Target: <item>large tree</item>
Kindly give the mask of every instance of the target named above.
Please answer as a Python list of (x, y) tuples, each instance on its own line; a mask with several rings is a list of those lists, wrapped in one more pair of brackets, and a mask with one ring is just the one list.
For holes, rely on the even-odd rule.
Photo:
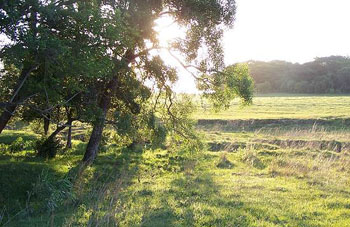
[[(115, 27), (120, 26), (120, 32), (114, 42), (107, 42), (110, 46), (113, 69), (109, 77), (104, 78), (102, 87), (96, 98), (100, 113), (93, 123), (93, 130), (83, 160), (91, 163), (96, 157), (107, 115), (110, 110), (114, 110), (113, 105), (113, 99), (123, 102), (136, 115), (140, 110), (140, 100), (144, 101), (150, 97), (144, 94), (164, 91), (168, 107), (168, 114), (172, 116), (171, 109), (173, 94), (171, 84), (177, 82), (177, 72), (166, 64), (155, 50), (160, 50), (165, 47), (160, 46), (154, 22), (161, 17), (170, 17), (181, 27), (185, 28), (186, 32), (185, 38), (177, 40), (168, 50), (173, 58), (179, 61), (182, 66), (189, 70), (197, 70), (193, 75), (207, 96), (222, 98), (219, 103), (226, 104), (226, 100), (239, 96), (243, 97), (246, 101), (250, 100), (251, 94), (240, 89), (234, 89), (244, 85), (241, 83), (235, 83), (230, 78), (235, 76), (234, 72), (229, 70), (225, 71), (221, 41), (224, 27), (233, 25), (235, 13), (235, 1), (231, 0), (224, 1), (210, 0), (205, 1), (193, 0), (166, 0), (162, 1), (146, 0), (127, 0), (123, 1), (104, 1), (100, 3), (101, 17), (108, 11), (108, 16), (116, 19), (111, 21)], [(237, 92), (232, 95), (218, 95), (225, 86)], [(157, 89), (153, 90), (143, 85), (149, 80), (153, 81)], [(200, 51), (207, 54), (199, 54)]]
[(105, 58), (106, 52), (101, 45), (97, 45), (93, 35), (99, 33), (103, 29), (103, 18), (92, 23), (87, 20), (94, 12), (91, 4), (86, 4), (91, 6), (78, 12), (76, 5), (78, 1), (53, 1), (31, 0), (12, 0), (3, 2), (0, 6), (0, 32), (8, 38), (9, 42), (1, 49), (0, 56), (5, 68), (1, 75), (1, 85), (3, 93), (1, 99), (3, 111), (0, 117), (0, 134), (20, 105), (25, 106), (37, 115), (49, 120), (50, 112), (56, 108), (64, 106), (79, 94), (86, 92), (88, 86), (95, 84), (97, 78), (104, 76), (110, 68), (108, 64), (109, 56)]
[[(62, 86), (63, 92), (52, 88), (52, 101), (46, 109), (67, 104), (71, 95), (79, 94), (84, 106), (84, 113), (81, 120), (90, 123), (93, 128), (83, 161), (91, 164), (96, 158), (105, 124), (113, 121), (116, 112), (136, 117), (148, 110), (151, 117), (161, 106), (172, 123), (172, 127), (178, 131), (182, 130), (181, 118), (174, 99), (173, 84), (178, 80), (177, 71), (166, 63), (160, 56), (160, 50), (167, 50), (170, 56), (193, 75), (198, 83), (198, 87), (205, 95), (215, 102), (215, 107), (226, 107), (231, 99), (240, 97), (247, 102), (251, 102), (252, 84), (245, 67), (240, 66), (225, 68), (221, 43), (224, 29), (233, 25), (235, 16), (235, 0), (92, 0), (88, 1), (76, 0), (33, 0), (29, 1), (15, 0), (1, 5), (0, 15), (2, 19), (1, 29), (13, 42), (2, 51), (2, 59), (7, 66), (14, 65), (20, 71), (16, 84), (12, 85), (12, 94), (8, 99), (8, 105), (0, 120), (0, 125), (6, 125), (17, 106), (24, 101), (24, 97), (30, 97), (33, 90), (28, 81), (29, 77), (49, 78), (50, 86)], [(167, 48), (160, 45), (155, 27), (156, 21), (163, 17), (170, 18), (187, 33), (184, 38), (179, 38)], [(48, 99), (47, 91), (43, 88), (39, 96), (43, 100)], [(147, 104), (153, 98), (157, 100), (151, 110)], [(50, 67), (49, 74), (46, 69), (48, 63)], [(185, 138), (187, 132), (180, 132)]]

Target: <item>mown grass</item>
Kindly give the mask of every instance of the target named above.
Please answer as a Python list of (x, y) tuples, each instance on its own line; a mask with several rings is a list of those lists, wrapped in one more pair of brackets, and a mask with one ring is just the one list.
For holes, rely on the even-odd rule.
[[(27, 150), (10, 152), (7, 148), (19, 135), (26, 141), (31, 141), (40, 136), (26, 130), (21, 132), (7, 131), (0, 135), (1, 146), (0, 159), (0, 225), (11, 226), (251, 226), (350, 226), (350, 146), (350, 131), (347, 125), (332, 124), (328, 125), (299, 125), (297, 121), (287, 127), (278, 121), (272, 126), (241, 128), (224, 128), (220, 125), (213, 127), (203, 125), (199, 128), (208, 146), (203, 151), (184, 153), (179, 150), (147, 150), (133, 150), (119, 147), (114, 144), (109, 144), (102, 150), (93, 166), (89, 167), (81, 166), (80, 161), (84, 151), (85, 143), (75, 139), (73, 148), (61, 153), (53, 160), (44, 160), (36, 157), (34, 151), (28, 146)], [(293, 111), (294, 99), (282, 98), (286, 110)], [(335, 105), (334, 118), (348, 118), (337, 113), (344, 111), (340, 105)], [(319, 146), (319, 142), (341, 143), (341, 150), (331, 146)], [(322, 97), (317, 101), (315, 97), (310, 97), (320, 104), (322, 99), (331, 99), (339, 97)], [(306, 112), (299, 113), (301, 118), (309, 119)], [(85, 132), (79, 128), (79, 135)], [(277, 120), (283, 118), (283, 113)]]
[(255, 97), (253, 101), (255, 103), (250, 106), (242, 108), (238, 100), (234, 101), (229, 109), (215, 113), (205, 101), (203, 105), (198, 104), (201, 108), (192, 116), (196, 119), (223, 119), (227, 120), (244, 119), (327, 119), (348, 118), (350, 111), (350, 96), (299, 96), (281, 95), (277, 97), (266, 96), (262, 97)]
[[(28, 206), (28, 210), (10, 221), (6, 226), (43, 226), (53, 224), (57, 226), (112, 226), (116, 225), (123, 226), (347, 226), (350, 222), (350, 178), (350, 156), (346, 153), (338, 153), (330, 151), (281, 149), (253, 149), (247, 148), (231, 152), (220, 151), (214, 152), (209, 151), (184, 155), (163, 150), (136, 152), (128, 150), (109, 150), (101, 154), (95, 165), (80, 172), (78, 163), (81, 153), (73, 150), (51, 161), (40, 160), (33, 157), (30, 151), (17, 154), (15, 160), (1, 159), (1, 195), (7, 198), (2, 200), (2, 204), (6, 204), (6, 209), (3, 215), (10, 217)], [(37, 195), (32, 197), (27, 205), (27, 197), (38, 177), (45, 170), (49, 171), (53, 180), (59, 180), (68, 175), (74, 176), (72, 191), (74, 192), (74, 201), (67, 197), (53, 213), (33, 210), (41, 202), (41, 206), (47, 207), (46, 200), (38, 201)]]

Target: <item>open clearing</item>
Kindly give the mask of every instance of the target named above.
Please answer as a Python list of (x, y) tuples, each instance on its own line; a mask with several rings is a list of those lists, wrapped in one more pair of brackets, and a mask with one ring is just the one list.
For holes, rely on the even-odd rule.
[[(216, 114), (199, 110), (196, 119), (205, 119), (199, 122), (198, 128), (207, 146), (202, 152), (166, 150), (147, 150), (118, 148), (113, 144), (106, 145), (94, 165), (88, 168), (82, 173), (78, 164), (84, 151), (85, 142), (75, 140), (73, 149), (49, 161), (38, 159), (30, 148), (23, 151), (9, 152), (4, 148), (20, 135), (26, 141), (32, 140), (36, 135), (25, 130), (17, 134), (12, 131), (7, 131), (0, 136), (2, 145), (0, 159), (0, 205), (0, 223), (9, 226), (87, 226), (231, 226), (350, 226), (350, 130), (348, 118), (350, 118), (350, 96), (311, 96), (303, 97), (290, 96), (286, 97), (259, 97), (254, 100), (254, 106), (242, 110), (236, 105), (226, 112)], [(66, 178), (74, 183), (65, 187)], [(58, 192), (74, 192), (66, 196)], [(58, 205), (53, 209), (49, 206), (53, 203)]]
[(227, 120), (250, 119), (326, 119), (345, 118), (349, 118), (350, 108), (350, 96), (312, 96), (308, 95), (304, 96), (285, 95), (281, 94), (280, 96), (263, 96), (255, 97), (253, 101), (254, 105), (248, 107), (242, 108), (238, 100), (233, 103), (232, 107), (225, 111), (221, 111), (218, 113), (212, 112), (208, 105), (204, 103), (197, 113), (194, 116), (195, 119), (222, 119)]

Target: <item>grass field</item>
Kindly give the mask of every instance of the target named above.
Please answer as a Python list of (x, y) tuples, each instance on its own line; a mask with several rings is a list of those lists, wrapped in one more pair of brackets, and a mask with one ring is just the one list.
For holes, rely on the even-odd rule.
[(254, 100), (255, 106), (242, 109), (235, 105), (230, 110), (215, 114), (201, 109), (195, 117), (205, 121), (198, 121), (198, 131), (202, 134), (206, 147), (200, 153), (183, 148), (160, 150), (132, 150), (118, 147), (112, 144), (106, 146), (94, 165), (86, 168), (78, 165), (84, 151), (85, 142), (74, 140), (74, 147), (50, 161), (38, 159), (29, 143), (23, 151), (11, 152), (7, 149), (19, 135), (26, 141), (33, 141), (39, 135), (26, 131), (17, 132), (7, 131), (0, 136), (0, 225), (11, 226), (185, 226), (332, 226), (350, 226), (350, 125), (346, 119), (350, 118), (350, 96), (308, 96), (302, 97), (290, 96), (280, 97), (259, 97)]
[(275, 97), (270, 96), (256, 97), (253, 99), (254, 105), (242, 108), (238, 101), (234, 102), (230, 109), (216, 113), (212, 111), (209, 107), (200, 108), (194, 116), (195, 119), (223, 119), (227, 120), (244, 119), (324, 119), (345, 118), (349, 118), (350, 108), (350, 96), (296, 96), (282, 95)]

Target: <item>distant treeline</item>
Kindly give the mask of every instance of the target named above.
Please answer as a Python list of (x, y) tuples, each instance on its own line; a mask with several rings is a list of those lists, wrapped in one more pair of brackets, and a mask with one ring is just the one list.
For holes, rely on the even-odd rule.
[(259, 93), (337, 93), (350, 93), (350, 58), (341, 56), (332, 56), (328, 57), (316, 58), (313, 62), (309, 62), (302, 64), (279, 61), (264, 62), (260, 61), (249, 61), (248, 63), (252, 77), (254, 78), (256, 91)]

